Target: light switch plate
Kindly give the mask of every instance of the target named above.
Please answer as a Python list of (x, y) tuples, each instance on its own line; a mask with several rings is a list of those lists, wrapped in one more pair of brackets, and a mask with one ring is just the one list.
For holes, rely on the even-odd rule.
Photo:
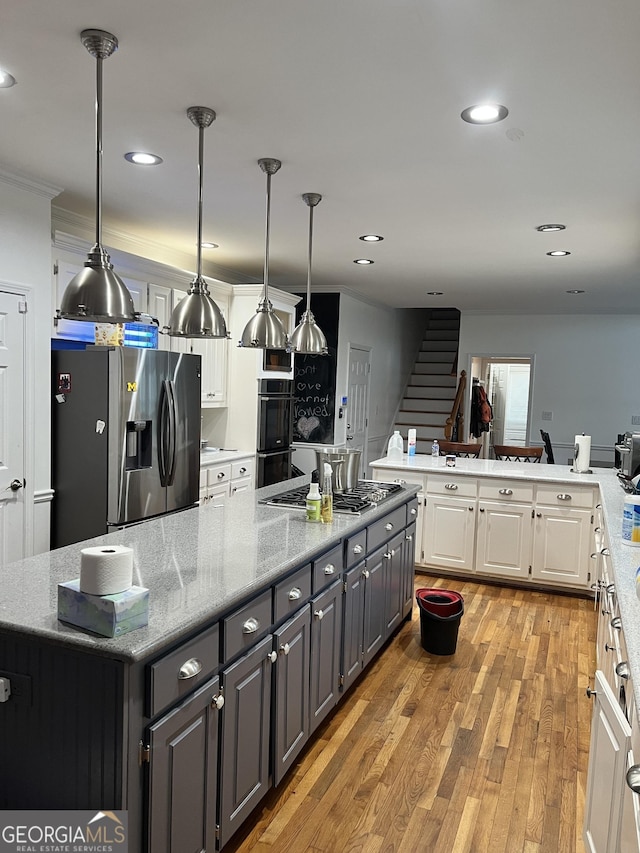
[(541, 420), (546, 421), (551, 421), (553, 415), (552, 411), (542, 411), (541, 416)]

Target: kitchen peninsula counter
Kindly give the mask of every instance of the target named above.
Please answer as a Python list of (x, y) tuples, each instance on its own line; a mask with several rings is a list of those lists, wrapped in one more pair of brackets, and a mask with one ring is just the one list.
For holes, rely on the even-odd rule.
[(611, 565), (627, 648), (636, 704), (640, 713), (640, 601), (636, 593), (636, 572), (640, 564), (640, 549), (623, 544), (621, 536), (622, 520), (625, 493), (614, 469), (606, 468), (593, 468), (591, 473), (572, 473), (570, 466), (474, 459), (457, 458), (455, 467), (446, 467), (442, 456), (436, 460), (426, 455), (406, 456), (397, 461), (381, 458), (369, 464), (379, 472), (384, 469), (394, 473), (394, 477), (406, 478), (410, 483), (412, 475), (463, 476), (498, 479), (519, 480), (540, 484), (593, 486), (598, 488), (605, 527), (607, 531)]
[[(406, 502), (417, 489), (411, 486), (388, 498), (384, 503), (357, 516), (335, 514), (332, 525), (307, 523), (304, 511), (261, 505), (258, 500), (309, 481), (307, 476), (207, 504), (10, 564), (0, 568), (0, 632), (44, 640), (124, 661), (135, 662), (151, 656), (228, 611), (248, 596), (277, 582), (281, 576), (331, 548), (342, 539)], [(134, 584), (150, 589), (148, 626), (115, 638), (102, 638), (57, 621), (57, 584), (79, 577), (81, 548), (116, 544), (128, 546), (134, 550)]]

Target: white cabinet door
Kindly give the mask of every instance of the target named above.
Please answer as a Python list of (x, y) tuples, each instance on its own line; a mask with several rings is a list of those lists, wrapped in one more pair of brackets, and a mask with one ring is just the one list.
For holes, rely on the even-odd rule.
[(586, 853), (619, 853), (620, 822), (626, 781), (627, 759), (631, 744), (631, 729), (602, 673), (597, 669), (595, 676), (595, 702), (591, 725), (591, 733), (583, 837)]
[(485, 501), (479, 501), (478, 506), (476, 560), (476, 571), (521, 579), (528, 579), (531, 563), (532, 525), (531, 506)]
[[(620, 853), (638, 853), (640, 849), (640, 795), (631, 789), (625, 780), (623, 795), (622, 810), (620, 825), (620, 834), (619, 847)], [(633, 752), (629, 751), (627, 759), (627, 771), (634, 766)]]
[(148, 296), (147, 311), (150, 316), (158, 320), (159, 327), (158, 342), (158, 349), (168, 351), (172, 349), (172, 339), (168, 336), (161, 333), (163, 328), (168, 325), (171, 316), (172, 308), (172, 292), (171, 288), (150, 283), (148, 286)]
[(427, 494), (422, 547), (423, 563), (433, 566), (449, 568), (472, 572), (474, 567), (474, 551), (476, 499), (456, 499)]
[(592, 514), (590, 510), (537, 507), (535, 511), (533, 562), (532, 579), (584, 588), (589, 586), (590, 555), (590, 546), (592, 539)]

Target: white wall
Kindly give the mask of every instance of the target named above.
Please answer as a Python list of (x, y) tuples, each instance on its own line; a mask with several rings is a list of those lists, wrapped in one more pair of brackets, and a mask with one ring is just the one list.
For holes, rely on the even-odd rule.
[[(342, 395), (347, 395), (348, 381), (348, 357), (349, 343), (371, 348), (371, 378), (369, 402), (368, 445), (365, 463), (383, 454), (408, 377), (411, 371), (426, 328), (427, 314), (426, 309), (392, 309), (371, 304), (349, 294), (342, 293), (340, 299), (340, 309), (336, 387), (337, 403)], [(346, 444), (346, 420), (335, 418), (335, 445)]]
[(27, 302), (26, 329), (27, 357), (25, 361), (25, 401), (27, 432), (25, 439), (25, 504), (26, 556), (49, 549), (50, 487), (50, 344), (52, 318), (51, 289), (52, 276), (51, 259), (51, 198), (59, 193), (57, 188), (37, 183), (28, 179), (0, 171), (0, 287), (5, 290), (25, 294)]
[[(463, 313), (461, 317), (459, 369), (470, 369), (470, 355), (486, 354), (510, 356), (533, 355), (535, 359), (532, 380), (531, 441), (540, 445), (540, 428), (549, 432), (557, 462), (564, 463), (572, 456), (575, 435), (584, 432), (592, 437), (592, 462), (613, 463), (613, 445), (618, 433), (639, 428), (631, 425), (631, 415), (640, 415), (640, 374), (638, 356), (640, 316), (595, 315), (476, 315)], [(552, 421), (542, 420), (542, 411), (552, 412)]]

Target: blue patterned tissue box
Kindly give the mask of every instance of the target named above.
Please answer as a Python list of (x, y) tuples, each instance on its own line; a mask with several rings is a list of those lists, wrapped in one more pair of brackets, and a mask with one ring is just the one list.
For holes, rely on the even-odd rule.
[(109, 638), (117, 637), (148, 624), (149, 589), (134, 586), (125, 591), (116, 594), (100, 596), (87, 594), (79, 590), (79, 578), (58, 584), (58, 619), (84, 629)]

